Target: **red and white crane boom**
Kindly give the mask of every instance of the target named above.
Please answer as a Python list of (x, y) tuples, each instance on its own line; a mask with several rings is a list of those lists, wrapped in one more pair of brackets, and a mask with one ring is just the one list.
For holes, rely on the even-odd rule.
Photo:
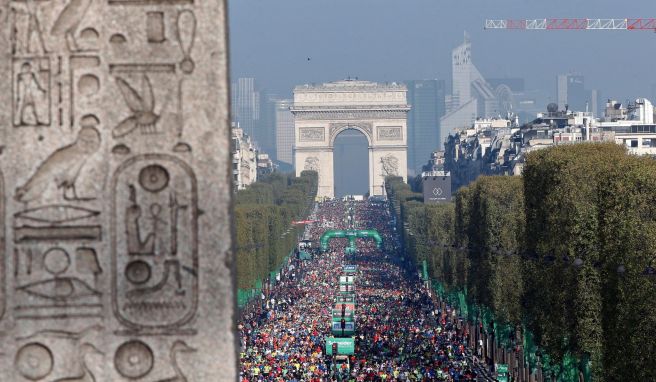
[(607, 19), (566, 18), (545, 18), (541, 19), (486, 19), (484, 29), (503, 29), (526, 30), (647, 30), (656, 31), (656, 18), (641, 18)]

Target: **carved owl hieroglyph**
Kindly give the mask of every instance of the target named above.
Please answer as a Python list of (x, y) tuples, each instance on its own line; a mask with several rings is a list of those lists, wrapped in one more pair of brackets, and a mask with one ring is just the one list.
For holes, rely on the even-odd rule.
[(399, 160), (393, 154), (388, 154), (381, 158), (383, 172), (383, 176), (398, 176)]

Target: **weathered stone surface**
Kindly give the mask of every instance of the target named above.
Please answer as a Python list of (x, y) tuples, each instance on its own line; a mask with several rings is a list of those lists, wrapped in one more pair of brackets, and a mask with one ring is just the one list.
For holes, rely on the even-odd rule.
[(236, 380), (236, 356), (233, 319), (234, 307), (229, 208), (230, 198), (225, 1), (169, 0), (3, 0), (0, 15), (2, 22), (0, 72), (0, 252), (0, 381), (223, 381)]

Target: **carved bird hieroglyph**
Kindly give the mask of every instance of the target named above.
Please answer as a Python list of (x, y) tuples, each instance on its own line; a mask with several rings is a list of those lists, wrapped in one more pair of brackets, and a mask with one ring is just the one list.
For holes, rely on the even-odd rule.
[(170, 359), (171, 365), (174, 370), (176, 375), (170, 378), (162, 379), (156, 382), (188, 382), (187, 378), (183, 372), (179, 367), (177, 358), (179, 353), (189, 353), (196, 352), (196, 349), (192, 348), (188, 344), (181, 340), (176, 340), (172, 346), (170, 352)]
[(140, 129), (142, 134), (152, 134), (156, 132), (155, 126), (160, 116), (154, 113), (155, 103), (152, 85), (148, 76), (143, 75), (142, 82), (142, 90), (141, 94), (134, 89), (130, 84), (120, 77), (115, 78), (117, 85), (128, 107), (132, 113), (129, 117), (120, 122), (114, 129), (112, 133), (114, 138), (118, 138), (133, 132), (136, 128)]
[(57, 150), (41, 163), (35, 172), (23, 186), (16, 188), (15, 201), (26, 203), (39, 199), (50, 186), (55, 185), (57, 189), (63, 189), (63, 199), (68, 200), (82, 200), (77, 195), (75, 184), (80, 173), (87, 160), (100, 148), (101, 137), (98, 131), (94, 127), (86, 126), (79, 131), (76, 141), (69, 145)]
[(85, 16), (92, 1), (93, 0), (71, 0), (60, 13), (51, 30), (51, 35), (64, 38), (67, 44), (69, 51), (75, 51), (79, 50), (74, 36), (77, 29)]
[(95, 354), (103, 356), (105, 354), (99, 350), (94, 346), (88, 343), (84, 343), (80, 348), (79, 353), (79, 360), (82, 370), (82, 374), (70, 377), (61, 378), (52, 382), (96, 382), (96, 379), (93, 373), (88, 366), (86, 360), (86, 356), (91, 354)]

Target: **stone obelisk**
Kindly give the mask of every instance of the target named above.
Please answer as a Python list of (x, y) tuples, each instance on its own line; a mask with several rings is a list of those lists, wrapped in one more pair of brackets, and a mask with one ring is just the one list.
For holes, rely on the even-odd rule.
[(0, 15), (2, 34), (0, 38), (0, 198), (0, 381), (184, 381), (195, 382), (236, 380), (232, 246), (229, 210), (231, 200), (226, 21), (226, 6), (223, 0), (3, 0)]

